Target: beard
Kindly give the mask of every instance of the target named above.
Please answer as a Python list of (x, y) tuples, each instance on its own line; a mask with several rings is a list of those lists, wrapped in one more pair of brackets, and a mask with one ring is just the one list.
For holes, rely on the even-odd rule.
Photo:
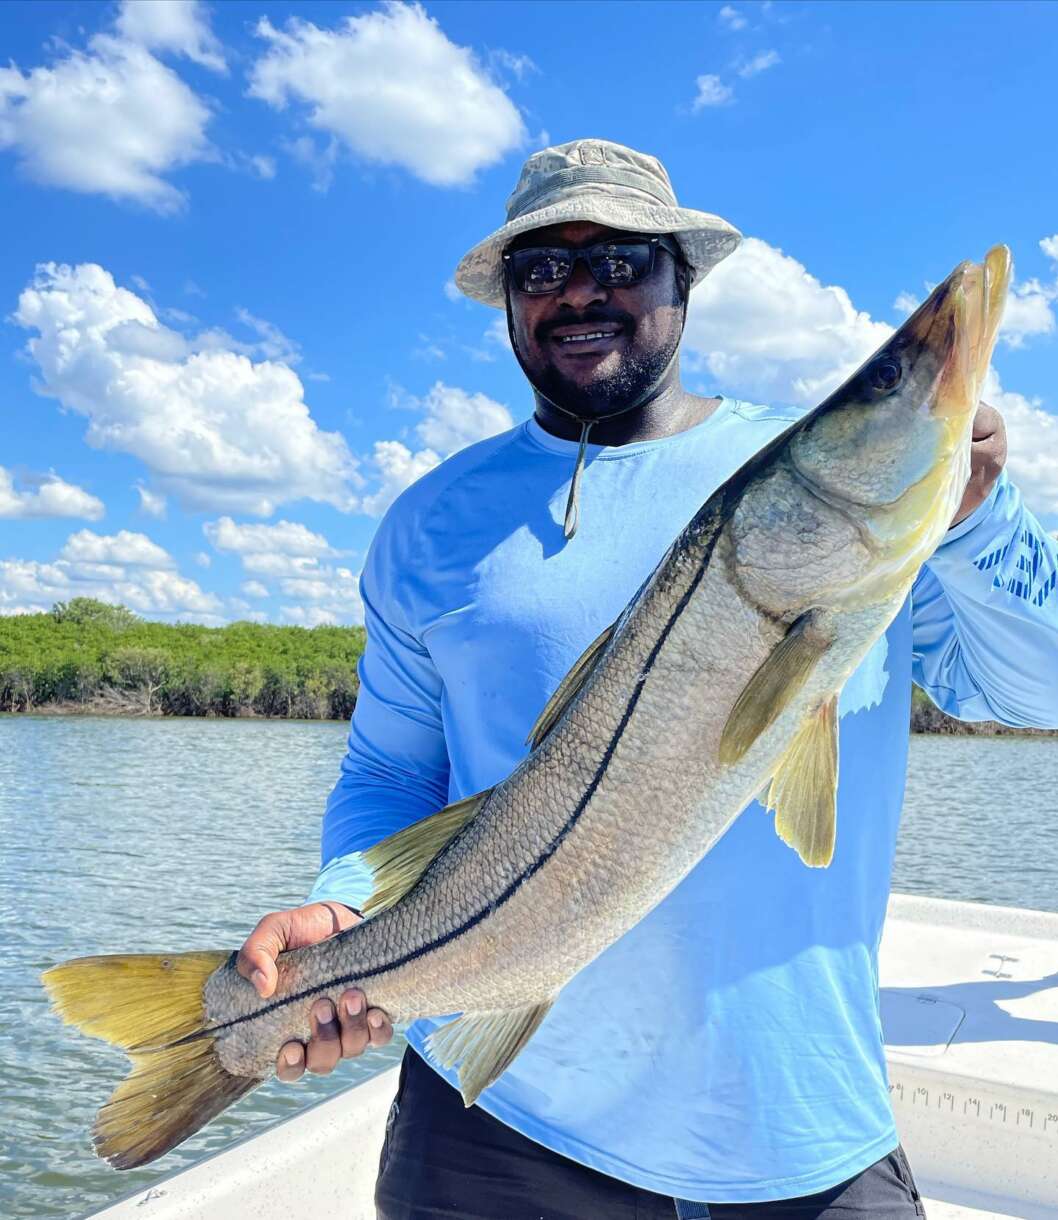
[[(559, 370), (553, 362), (544, 359), (531, 364), (520, 351), (514, 336), (508, 300), (508, 329), (514, 354), (523, 372), (535, 390), (559, 410), (585, 420), (596, 420), (633, 409), (650, 399), (660, 386), (678, 350), (682, 334), (682, 326), (659, 345), (642, 351), (636, 349), (636, 320), (631, 314), (588, 310), (575, 320), (583, 323), (619, 321), (628, 337), (627, 349), (619, 357), (617, 365), (604, 371), (599, 365), (586, 382), (574, 380)], [(568, 319), (537, 330), (534, 335), (539, 347), (546, 351), (551, 329), (574, 319)], [(682, 304), (681, 298), (675, 293), (673, 304)]]

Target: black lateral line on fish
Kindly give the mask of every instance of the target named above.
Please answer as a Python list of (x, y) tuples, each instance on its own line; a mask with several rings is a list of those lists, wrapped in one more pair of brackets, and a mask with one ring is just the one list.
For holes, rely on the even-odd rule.
[(283, 998), (262, 1009), (195, 1032), (167, 1045), (177, 1046), (215, 1035), (225, 1030), (263, 1017), (280, 1008), (343, 985), (358, 983), (403, 966), (441, 947), (472, 929), (504, 903), (551, 858), (577, 823), (601, 782), (644, 688), (645, 680), (668, 636), (685, 609), (708, 567), (720, 530), (717, 524), (698, 568), (651, 649), (639, 680), (635, 683), (622, 717), (610, 740), (598, 767), (576, 808), (544, 852), (494, 900), (458, 927), (394, 960), (361, 973), (334, 977), (316, 986)]

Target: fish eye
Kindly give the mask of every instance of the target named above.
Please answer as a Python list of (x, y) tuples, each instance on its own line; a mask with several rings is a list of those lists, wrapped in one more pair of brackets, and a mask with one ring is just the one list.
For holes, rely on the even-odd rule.
[(869, 380), (874, 388), (880, 390), (891, 390), (897, 386), (902, 378), (902, 369), (899, 362), (891, 358), (883, 358), (872, 365), (869, 371)]

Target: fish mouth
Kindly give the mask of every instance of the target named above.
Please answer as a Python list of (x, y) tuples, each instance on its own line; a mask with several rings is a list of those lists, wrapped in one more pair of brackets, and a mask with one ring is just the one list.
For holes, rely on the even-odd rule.
[(931, 410), (933, 415), (952, 424), (969, 426), (977, 407), (997, 336), (1011, 277), (1012, 263), (1009, 248), (999, 244), (989, 251), (982, 263), (963, 262), (936, 288), (902, 328), (910, 340), (945, 356)]

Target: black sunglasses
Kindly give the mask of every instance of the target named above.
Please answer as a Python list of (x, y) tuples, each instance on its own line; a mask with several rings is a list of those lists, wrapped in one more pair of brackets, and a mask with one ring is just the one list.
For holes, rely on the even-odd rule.
[(684, 261), (682, 250), (675, 240), (665, 235), (657, 235), (602, 241), (587, 247), (547, 246), (521, 248), (503, 254), (504, 264), (513, 286), (525, 294), (542, 294), (560, 290), (569, 279), (578, 261), (584, 259), (597, 282), (603, 287), (624, 287), (639, 283), (648, 277), (653, 269), (656, 251), (660, 246), (680, 262)]

